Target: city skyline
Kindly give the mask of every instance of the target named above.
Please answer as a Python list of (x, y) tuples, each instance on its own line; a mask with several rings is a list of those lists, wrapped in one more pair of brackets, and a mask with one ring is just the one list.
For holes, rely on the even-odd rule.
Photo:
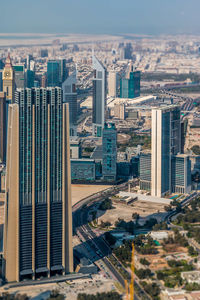
[[(20, 0), (15, 2), (1, 2), (1, 8), (4, 13), (1, 17), (0, 24), (0, 32), (3, 33), (59, 33), (73, 33), (114, 34), (133, 33), (142, 34), (187, 34), (192, 33), (196, 34), (200, 33), (200, 26), (198, 22), (198, 12), (200, 8), (200, 4), (198, 0), (193, 0), (189, 1), (183, 0), (179, 0), (163, 2), (156, 0), (149, 1), (143, 0), (139, 2), (128, 0), (124, 2), (117, 0), (102, 1), (100, 2), (87, 0), (83, 2), (79, 0), (75, 1), (68, 1), (60, 0), (55, 4), (54, 0), (35, 1), (31, 3), (24, 0)], [(23, 8), (23, 18), (19, 18), (19, 15)], [(37, 14), (37, 22), (34, 21)], [(7, 23), (8, 19), (13, 21)], [(76, 21), (74, 23), (74, 16)]]

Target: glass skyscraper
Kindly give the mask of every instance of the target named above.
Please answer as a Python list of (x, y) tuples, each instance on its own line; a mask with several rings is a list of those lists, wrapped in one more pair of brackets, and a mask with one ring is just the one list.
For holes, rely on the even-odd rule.
[(105, 126), (103, 130), (102, 142), (103, 146), (103, 154), (102, 171), (103, 179), (105, 180), (109, 180), (113, 181), (116, 180), (117, 168), (117, 131), (114, 124), (109, 124), (105, 123)]
[(56, 274), (64, 274), (73, 271), (72, 232), (72, 220), (70, 186), (70, 162), (69, 139), (69, 127), (68, 104), (62, 104), (62, 92), (61, 88), (37, 88), (33, 89), (22, 89), (16, 92), (15, 104), (9, 106), (8, 133), (8, 147), (6, 203), (6, 214), (4, 240), (5, 278), (9, 281), (18, 281), (28, 278), (34, 279), (41, 276), (50, 276)]
[(93, 129), (93, 135), (97, 137), (101, 137), (102, 136), (102, 132), (104, 125), (105, 119), (106, 99), (106, 71), (104, 67), (98, 60), (94, 55), (93, 58), (93, 67), (94, 71), (93, 86), (93, 113), (92, 117)]
[(58, 61), (54, 60), (49, 60), (47, 64), (47, 86), (50, 87), (56, 87), (60, 86), (60, 65)]
[(120, 81), (120, 97), (123, 98), (135, 98), (140, 96), (140, 71), (133, 71), (133, 68), (132, 68), (130, 73), (129, 74), (129, 78), (122, 78)]
[(171, 192), (171, 177), (172, 173), (171, 166), (171, 156), (176, 154), (180, 152), (181, 148), (181, 138), (180, 115), (180, 107), (175, 105), (171, 105), (156, 109), (152, 109), (152, 146), (152, 157), (151, 164), (152, 162), (151, 171), (151, 192), (152, 196), (156, 196), (161, 197), (161, 196)]

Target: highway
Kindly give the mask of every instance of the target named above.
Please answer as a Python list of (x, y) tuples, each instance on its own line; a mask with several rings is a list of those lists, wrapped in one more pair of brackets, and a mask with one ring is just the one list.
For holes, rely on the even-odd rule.
[[(113, 262), (114, 259), (116, 265), (122, 269), (124, 273), (126, 273), (128, 278), (130, 278), (130, 275), (121, 263), (117, 260), (115, 256), (112, 255), (112, 252), (109, 246), (102, 237), (97, 236), (96, 234), (87, 223), (88, 217), (88, 213), (91, 207), (97, 202), (104, 200), (108, 195), (110, 196), (116, 194), (119, 190), (123, 190), (127, 189), (127, 183), (124, 183), (119, 186), (112, 187), (103, 192), (100, 192), (87, 198), (82, 200), (73, 207), (73, 217), (74, 227), (79, 238), (83, 243), (87, 243), (87, 249), (89, 249), (91, 255), (90, 259), (93, 261), (97, 261), (104, 264), (107, 268), (111, 274), (105, 274), (109, 277), (114, 278), (124, 287), (125, 287), (124, 279), (115, 266), (111, 263), (107, 257), (111, 257)], [(151, 300), (151, 298), (141, 289), (135, 280), (135, 285), (137, 285), (140, 290), (140, 294), (142, 295), (144, 300)], [(134, 300), (139, 300), (138, 296), (134, 294)], [(135, 180), (132, 184), (137, 185), (139, 180)]]

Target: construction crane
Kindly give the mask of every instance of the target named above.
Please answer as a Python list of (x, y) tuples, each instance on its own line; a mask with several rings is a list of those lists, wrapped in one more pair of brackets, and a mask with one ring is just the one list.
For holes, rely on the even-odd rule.
[[(127, 280), (125, 280), (126, 294), (126, 299), (129, 300), (134, 300), (134, 277), (135, 267), (134, 250), (135, 250), (134, 247), (134, 242), (132, 245), (132, 251), (131, 268), (131, 281), (129, 286), (128, 288), (128, 284)], [(130, 290), (130, 294), (129, 292)]]

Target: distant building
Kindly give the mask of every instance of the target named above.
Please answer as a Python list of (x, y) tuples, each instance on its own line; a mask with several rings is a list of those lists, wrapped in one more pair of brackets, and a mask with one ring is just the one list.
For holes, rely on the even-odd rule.
[(105, 120), (106, 100), (106, 71), (102, 64), (99, 61), (94, 55), (93, 57), (93, 67), (94, 71), (93, 86), (93, 114), (92, 118), (93, 128), (93, 136), (100, 137), (102, 136), (102, 132), (104, 125)]
[(133, 71), (133, 66), (132, 69), (130, 73), (129, 74), (129, 78), (122, 78), (120, 81), (120, 98), (128, 98), (132, 99), (140, 96), (140, 71)]
[(81, 149), (81, 143), (80, 139), (77, 138), (73, 139), (75, 138), (71, 138), (70, 141), (70, 159), (80, 159), (82, 155), (81, 152), (82, 152)]
[(71, 159), (71, 178), (72, 180), (81, 181), (95, 181), (96, 177), (95, 168), (95, 161), (92, 159)]
[(28, 69), (26, 72), (25, 79), (26, 77), (26, 87), (29, 88), (33, 88), (34, 86), (35, 76), (35, 72)]
[(41, 87), (46, 88), (47, 86), (47, 77), (44, 73), (44, 75), (42, 75), (41, 80)]
[(182, 154), (178, 154), (180, 155), (172, 156), (172, 167), (171, 165), (172, 173), (172, 184), (171, 182), (172, 188), (172, 192), (175, 193), (189, 193), (191, 190), (191, 162), (189, 158), (189, 156)]
[(11, 61), (9, 53), (8, 56), (6, 60), (5, 66), (3, 70), (3, 90), (6, 94), (6, 100), (10, 103), (14, 103), (15, 84), (15, 80), (13, 67)]
[(41, 49), (40, 52), (40, 56), (43, 58), (48, 57), (48, 50), (46, 49)]
[(69, 74), (68, 75), (68, 70), (66, 66), (66, 59), (60, 59), (59, 61), (58, 59), (59, 65), (59, 81), (61, 85), (67, 78)]
[(7, 117), (6, 108), (6, 95), (4, 92), (0, 92), (0, 163), (5, 163), (6, 161), (6, 140), (7, 142), (6, 134), (7, 120), (6, 122)]
[(118, 103), (114, 105), (114, 117), (119, 119), (124, 120), (125, 118), (125, 105), (123, 102), (122, 104)]
[(162, 197), (164, 195), (171, 192), (171, 182), (172, 174), (171, 161), (172, 155), (175, 155), (180, 152), (181, 148), (181, 138), (180, 115), (180, 107), (175, 105), (170, 105), (164, 107), (152, 109), (152, 123), (151, 144), (152, 160), (151, 175), (152, 181), (151, 192), (152, 196)]
[(113, 97), (117, 97), (118, 91), (118, 73), (114, 71), (110, 71), (108, 75), (108, 96)]
[(151, 154), (150, 152), (148, 153), (141, 153), (140, 158), (140, 171), (139, 169), (140, 177), (140, 188), (141, 190), (145, 190), (150, 191), (151, 189)]
[(23, 89), (25, 86), (25, 73), (24, 66), (22, 65), (14, 65), (13, 67), (15, 75), (15, 89), (20, 88), (18, 89)]
[(127, 43), (124, 49), (124, 59), (128, 59), (128, 60), (132, 59), (132, 54), (133, 50), (132, 45), (131, 43)]
[(116, 180), (117, 170), (117, 131), (114, 124), (109, 124), (105, 123), (105, 126), (103, 130), (102, 144), (103, 154), (102, 171), (103, 179), (106, 180)]
[(63, 95), (63, 102), (69, 104), (69, 110), (70, 130), (70, 136), (76, 136), (77, 134), (77, 114), (78, 110), (77, 103), (77, 99), (76, 84), (77, 80), (76, 75), (77, 77), (77, 71), (75, 70), (64, 82), (62, 85)]
[(47, 86), (50, 87), (58, 87), (60, 84), (60, 65), (58, 61), (54, 60), (49, 60), (47, 63)]

